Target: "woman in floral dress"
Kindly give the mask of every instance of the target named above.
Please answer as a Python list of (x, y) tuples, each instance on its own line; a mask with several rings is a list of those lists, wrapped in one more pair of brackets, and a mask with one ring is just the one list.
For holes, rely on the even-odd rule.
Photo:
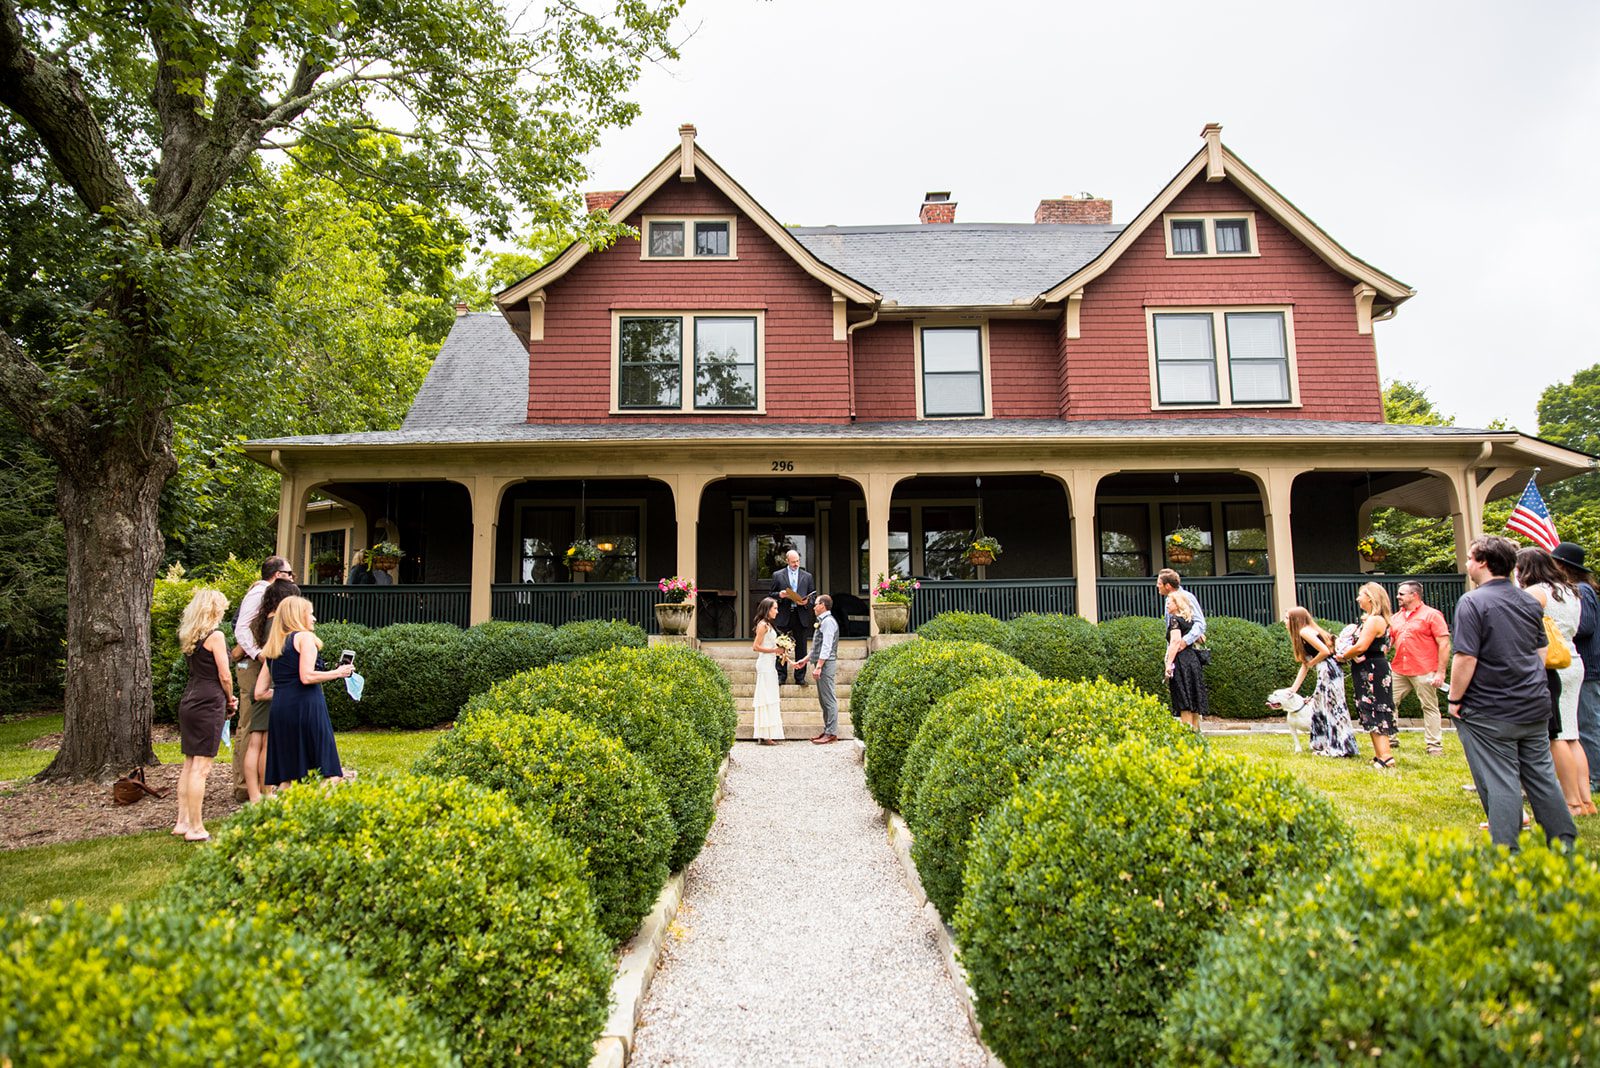
[(1314, 669), (1317, 675), (1316, 687), (1312, 697), (1311, 749), (1314, 754), (1332, 757), (1359, 757), (1359, 750), (1346, 704), (1343, 673), (1335, 658), (1332, 637), (1314, 621), (1307, 609), (1292, 605), (1285, 617), (1293, 654), (1300, 667), (1291, 689), (1298, 692), (1309, 672)]
[(1374, 747), (1373, 767), (1379, 769), (1393, 768), (1395, 762), (1390, 752), (1390, 739), (1397, 731), (1390, 667), (1387, 659), (1388, 631), (1391, 608), (1387, 591), (1376, 582), (1366, 582), (1358, 591), (1357, 602), (1363, 613), (1353, 644), (1339, 655), (1341, 660), (1354, 663), (1353, 675), (1358, 717), (1363, 729), (1370, 733)]

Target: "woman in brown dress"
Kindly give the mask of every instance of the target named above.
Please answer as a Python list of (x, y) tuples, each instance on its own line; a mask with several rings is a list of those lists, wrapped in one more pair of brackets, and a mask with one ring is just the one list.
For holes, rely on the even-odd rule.
[(227, 656), (227, 640), (218, 628), (229, 601), (218, 591), (202, 587), (194, 595), (182, 616), (177, 637), (188, 664), (188, 681), (178, 708), (179, 735), (184, 762), (178, 781), (178, 814), (172, 833), (192, 842), (206, 841), (210, 836), (203, 825), (202, 812), (206, 781), (219, 748), (223, 724), (233, 708), (237, 707)]

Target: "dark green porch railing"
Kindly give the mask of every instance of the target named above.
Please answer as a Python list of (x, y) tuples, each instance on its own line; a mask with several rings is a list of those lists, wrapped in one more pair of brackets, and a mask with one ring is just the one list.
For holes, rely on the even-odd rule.
[[(1228, 616), (1246, 619), (1268, 625), (1274, 620), (1272, 576), (1237, 576), (1184, 578), (1184, 586), (1195, 595), (1207, 616)], [(1153, 576), (1141, 578), (1100, 578), (1097, 583), (1099, 619), (1103, 621), (1130, 615), (1160, 617), (1163, 613), (1162, 599)]]
[(301, 592), (312, 602), (318, 622), (351, 622), (375, 628), (400, 623), (446, 622), (465, 628), (470, 621), (470, 587), (465, 584), (415, 584), (394, 586), (304, 586)]
[(633, 623), (654, 634), (659, 630), (653, 607), (662, 598), (655, 583), (585, 583), (515, 584), (496, 584), (492, 586), (491, 613), (493, 619), (524, 622), (539, 622), (557, 626), (577, 620), (621, 620)]
[(1414, 575), (1364, 574), (1305, 574), (1297, 576), (1296, 595), (1299, 604), (1309, 610), (1315, 618), (1351, 622), (1359, 613), (1355, 598), (1359, 587), (1367, 581), (1376, 581), (1389, 592), (1392, 606), (1398, 607), (1397, 596), (1399, 583), (1410, 580), (1422, 582), (1425, 603), (1439, 609), (1453, 627), (1456, 604), (1466, 591), (1465, 575), (1450, 573)]
[(1077, 581), (1073, 578), (1040, 578), (1034, 579), (982, 581), (966, 580), (923, 580), (912, 602), (910, 621), (912, 628), (943, 612), (958, 611), (986, 614), (1005, 621), (1025, 613), (1048, 613), (1075, 614)]

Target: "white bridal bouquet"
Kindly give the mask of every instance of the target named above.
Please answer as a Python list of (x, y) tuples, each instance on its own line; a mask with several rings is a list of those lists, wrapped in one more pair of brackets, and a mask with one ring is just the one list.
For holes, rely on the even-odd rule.
[(795, 649), (795, 645), (793, 637), (787, 634), (780, 634), (775, 638), (775, 643), (779, 650), (778, 656), (782, 662), (787, 663), (792, 660)]

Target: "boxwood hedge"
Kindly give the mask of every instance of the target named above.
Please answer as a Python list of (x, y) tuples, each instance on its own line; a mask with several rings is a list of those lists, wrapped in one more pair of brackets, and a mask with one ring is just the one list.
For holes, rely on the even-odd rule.
[[(359, 624), (343, 623), (317, 623), (316, 634), (323, 642), (323, 658), (328, 665), (336, 664), (342, 651), (347, 649), (356, 652), (355, 670), (367, 679), (371, 669), (368, 660), (373, 644), (373, 634), (380, 633)], [(323, 689), (333, 727), (337, 731), (349, 730), (368, 721), (364, 690), (362, 703), (351, 701), (343, 681), (324, 684)]]
[(988, 645), (1009, 655), (1012, 651), (1012, 632), (1007, 623), (987, 614), (958, 611), (947, 611), (939, 614), (917, 627), (917, 636), (930, 641), (944, 641), (953, 640), (977, 642)]
[(549, 665), (555, 658), (555, 628), (543, 623), (502, 621), (495, 620), (474, 625), (465, 632), (463, 670), (467, 677), (467, 694), (471, 696), (485, 692), (496, 683), (520, 672)]
[(661, 645), (642, 649), (618, 647), (595, 656), (612, 671), (649, 675), (667, 686), (669, 705), (690, 721), (702, 739), (719, 760), (733, 748), (737, 723), (737, 714), (726, 675), (709, 656), (681, 645)]
[(863, 662), (851, 686), (850, 697), (850, 716), (855, 738), (865, 743), (867, 714), (878, 678), (901, 657), (915, 655), (921, 643), (918, 639), (887, 646), (870, 653)]
[(562, 713), (546, 710), (533, 716), (486, 711), (463, 718), (416, 761), (413, 771), (442, 778), (460, 778), (501, 792), (548, 821), (578, 857), (589, 882), (601, 930), (615, 943), (628, 939), (651, 908), (669, 873), (667, 860), (674, 838), (673, 822), (654, 775), (616, 739)]
[(981, 678), (939, 698), (928, 711), (906, 751), (900, 772), (901, 792), (896, 808), (910, 826), (913, 821), (918, 789), (943, 742), (958, 725), (977, 713), (985, 702), (996, 697), (1003, 682), (1022, 681), (1008, 676), (1002, 679)]
[(453, 720), (467, 697), (467, 676), (462, 670), (465, 643), (462, 629), (446, 623), (410, 623), (388, 626), (374, 633), (367, 642), (364, 676), (366, 681), (362, 704), (367, 722), (385, 727), (417, 730)]
[(1268, 628), (1252, 621), (1231, 617), (1208, 617), (1206, 646), (1212, 652), (1212, 661), (1205, 672), (1211, 714), (1230, 718), (1257, 719), (1276, 714), (1266, 708), (1265, 699), (1271, 692), (1292, 682), (1297, 666), (1289, 652), (1286, 629), (1280, 625), (1276, 629), (1284, 635), (1280, 642)]
[(1513, 855), (1492, 845), (1453, 838), (1413, 841), (1368, 863), (1341, 867), (1312, 887), (1283, 894), (1271, 905), (1247, 915), (1211, 941), (1172, 1008), (1164, 1040), (1170, 1064), (1271, 1067), (1286, 1064), (1580, 1065), (1600, 1063), (1600, 902), (1600, 865), (1590, 853), (1567, 855), (1538, 845)]
[(901, 790), (901, 769), (907, 751), (934, 702), (978, 679), (1014, 676), (1035, 676), (1033, 672), (1011, 657), (985, 644), (951, 640), (906, 643), (912, 651), (898, 657), (875, 681), (867, 749), (866, 777), (869, 789), (878, 803), (890, 808), (898, 804)]
[(1130, 683), (1148, 694), (1165, 695), (1168, 691), (1164, 670), (1164, 652), (1167, 642), (1160, 617), (1125, 616), (1098, 624), (1105, 648), (1104, 677), (1115, 683)]
[(712, 820), (717, 761), (692, 724), (671, 705), (672, 688), (656, 675), (617, 671), (596, 656), (516, 675), (469, 702), (466, 716), (486, 708), (531, 715), (545, 708), (565, 712), (618, 738), (628, 750), (640, 758), (657, 779), (673, 819), (675, 835), (669, 863), (675, 871), (697, 856)]
[[(169, 906), (236, 915), (254, 909), (262, 917), (343, 947), (375, 977), (410, 995), (415, 1005), (441, 1023), (464, 1061), (476, 1064), (586, 1065), (606, 1014), (613, 964), (578, 863), (567, 844), (505, 796), (461, 780), (407, 777), (295, 786), (237, 814), (187, 866), (165, 896)], [(232, 1000), (234, 1013), (254, 1007), (265, 991), (257, 984), (254, 995)]]
[(1184, 982), (1209, 933), (1283, 883), (1306, 872), (1321, 872), (1350, 848), (1351, 835), (1327, 801), (1286, 774), (1200, 748), (1165, 749), (1131, 738), (1109, 750), (1089, 749), (1048, 766), (984, 817), (972, 841), (954, 925), (978, 1005), (985, 1041), (1010, 1065), (1147, 1064), (1157, 1052), (1168, 1001)]
[[(942, 736), (932, 735), (932, 714), (914, 745), (903, 777), (902, 810), (914, 835), (912, 851), (926, 894), (944, 916), (952, 916), (961, 897), (968, 844), (978, 820), (1032, 777), (1040, 767), (1054, 759), (1112, 746), (1129, 737), (1139, 737), (1164, 748), (1196, 747), (1203, 744), (1195, 733), (1172, 717), (1164, 703), (1152, 696), (1105, 682), (1066, 682), (1020, 678), (978, 682), (941, 701), (934, 714), (960, 705), (966, 708)], [(918, 783), (909, 770), (920, 746), (929, 767)]]
[(187, 910), (144, 908), (129, 913), (119, 906), (104, 915), (57, 901), (44, 916), (0, 915), (0, 1041), (0, 1064), (99, 1065), (126, 1068), (252, 1064), (371, 1066), (400, 1065), (433, 1066), (457, 1063), (433, 1026), (412, 1005), (372, 980), (335, 946), (232, 916), (201, 917)]
[(648, 644), (648, 638), (644, 630), (633, 624), (616, 620), (589, 620), (567, 623), (558, 628), (554, 636), (554, 661), (562, 663), (614, 648), (624, 647), (645, 648)]
[(1010, 653), (1044, 678), (1066, 680), (1089, 680), (1105, 674), (1105, 643), (1096, 626), (1077, 615), (1028, 613), (1015, 617), (1009, 624), (1011, 642)]

